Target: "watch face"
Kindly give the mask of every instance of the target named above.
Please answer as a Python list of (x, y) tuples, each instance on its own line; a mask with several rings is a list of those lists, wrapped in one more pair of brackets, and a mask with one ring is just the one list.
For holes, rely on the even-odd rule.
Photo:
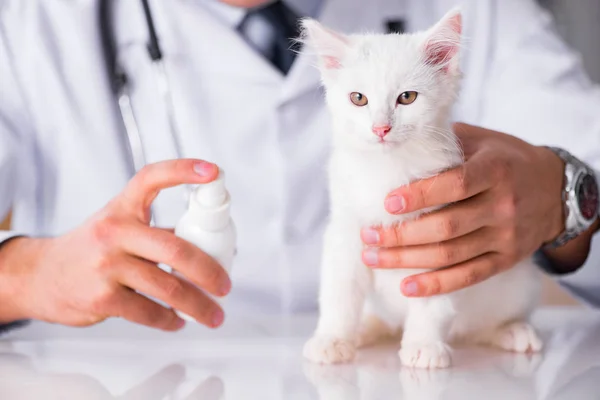
[(598, 215), (599, 199), (599, 192), (597, 183), (595, 179), (592, 175), (588, 174), (581, 179), (577, 189), (577, 199), (579, 208), (583, 217), (587, 220), (592, 220)]

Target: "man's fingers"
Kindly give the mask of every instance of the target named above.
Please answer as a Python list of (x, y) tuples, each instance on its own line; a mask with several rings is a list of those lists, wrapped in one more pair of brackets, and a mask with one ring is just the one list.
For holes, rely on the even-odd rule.
[(488, 225), (494, 217), (490, 212), (486, 204), (489, 199), (484, 193), (470, 199), (451, 205), (436, 212), (428, 214), (416, 219), (386, 227), (365, 228), (360, 232), (363, 243), (371, 246), (386, 247), (411, 246), (437, 243), (450, 240), (468, 234)]
[(184, 321), (177, 316), (174, 312), (127, 288), (122, 288), (111, 303), (106, 305), (106, 310), (110, 315), (123, 318), (134, 323), (139, 324), (158, 329), (169, 331), (176, 331), (184, 326)]
[(498, 253), (488, 253), (464, 263), (437, 271), (433, 271), (415, 275), (406, 278), (402, 281), (401, 286), (402, 293), (406, 296), (411, 297), (425, 297), (453, 292), (481, 282), (495, 275), (500, 272), (505, 268)]
[(195, 284), (213, 295), (222, 296), (228, 294), (231, 284), (228, 274), (214, 259), (189, 242), (163, 230), (149, 227), (140, 224), (136, 224), (121, 230), (119, 242), (125, 252), (150, 261), (170, 266)]
[(433, 177), (415, 182), (392, 191), (387, 197), (384, 202), (385, 209), (392, 214), (403, 214), (456, 202), (470, 198), (492, 187), (493, 181), (488, 166), (490, 162), (478, 153), (462, 165)]
[(441, 268), (462, 263), (493, 250), (493, 242), (490, 238), (489, 230), (484, 228), (461, 237), (439, 243), (415, 246), (388, 248), (379, 248), (371, 247), (363, 250), (363, 260), (369, 267), (387, 269), (426, 269)]
[(145, 220), (148, 209), (160, 191), (167, 188), (185, 184), (197, 184), (210, 182), (217, 177), (219, 171), (217, 166), (211, 163), (199, 160), (189, 159), (180, 159), (176, 160), (169, 160), (147, 165), (136, 174), (129, 182), (125, 189), (118, 198), (118, 203), (125, 208), (127, 212), (132, 212), (144, 222), (149, 222)]
[(189, 315), (200, 323), (210, 327), (218, 327), (223, 322), (224, 316), (222, 309), (199, 289), (189, 282), (162, 270), (157, 266), (149, 262), (130, 257), (125, 268), (119, 270), (117, 278), (120, 284), (162, 301), (168, 304), (175, 309)]

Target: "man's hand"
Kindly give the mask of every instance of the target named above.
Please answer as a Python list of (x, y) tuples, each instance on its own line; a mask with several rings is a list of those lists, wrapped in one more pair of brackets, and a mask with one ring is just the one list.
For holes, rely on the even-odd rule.
[(364, 263), (375, 268), (398, 268), (441, 269), (406, 278), (402, 283), (402, 292), (408, 296), (427, 296), (450, 292), (475, 284), (513, 266), (519, 261), (531, 255), (543, 245), (558, 236), (564, 229), (563, 207), (561, 198), (564, 170), (563, 161), (548, 149), (534, 146), (508, 135), (462, 124), (455, 124), (455, 131), (462, 144), (466, 159), (464, 164), (430, 179), (419, 181), (391, 192), (385, 201), (386, 210), (393, 214), (401, 214), (446, 204), (451, 205), (412, 221), (390, 228), (366, 228), (360, 233), (364, 243), (370, 246), (363, 254)]
[[(218, 327), (224, 318), (222, 309), (193, 284), (214, 295), (223, 296), (229, 292), (231, 283), (226, 272), (217, 262), (190, 243), (175, 236), (172, 231), (150, 227), (150, 206), (160, 190), (182, 184), (195, 184), (211, 182), (218, 176), (218, 166), (197, 160), (174, 160), (148, 165), (133, 178), (123, 192), (81, 226), (63, 236), (47, 239), (18, 238), (6, 243), (0, 250), (0, 320), (34, 319), (74, 326), (85, 326), (97, 323), (109, 317), (121, 317), (133, 322), (165, 330), (177, 330), (185, 324), (172, 310), (164, 307), (141, 294), (153, 297), (191, 316), (209, 327)], [(187, 278), (190, 282), (163, 271), (158, 267), (158, 263), (169, 265)]]

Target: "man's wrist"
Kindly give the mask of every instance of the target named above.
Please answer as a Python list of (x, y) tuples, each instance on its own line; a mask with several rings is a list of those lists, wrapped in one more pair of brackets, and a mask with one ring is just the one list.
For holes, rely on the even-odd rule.
[(28, 319), (29, 317), (22, 307), (24, 294), (21, 289), (23, 281), (27, 279), (26, 272), (30, 267), (38, 240), (20, 236), (9, 239), (0, 244), (0, 324), (13, 322)]
[(587, 230), (571, 241), (560, 247), (552, 248), (543, 248), (537, 255), (539, 265), (544, 271), (552, 275), (564, 275), (573, 273), (583, 266), (587, 260), (594, 234), (600, 230), (600, 219), (597, 219), (595, 223)]
[(586, 176), (594, 176), (593, 170), (563, 149), (538, 146), (540, 158), (554, 183), (554, 189), (548, 194), (549, 198), (554, 204), (553, 211), (548, 216), (546, 236), (543, 241), (542, 247), (535, 255), (541, 268), (553, 275), (562, 275), (575, 272), (584, 264), (587, 259), (594, 233), (598, 230), (599, 225), (597, 207), (595, 213), (590, 213), (590, 201), (593, 197), (586, 188), (594, 189), (593, 185), (584, 185), (582, 178)]

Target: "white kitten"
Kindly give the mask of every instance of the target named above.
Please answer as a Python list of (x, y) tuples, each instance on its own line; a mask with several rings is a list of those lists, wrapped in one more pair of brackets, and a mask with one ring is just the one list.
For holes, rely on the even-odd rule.
[(460, 78), (459, 57), (462, 23), (460, 10), (452, 10), (437, 24), (427, 31), (413, 34), (376, 34), (344, 35), (333, 31), (310, 19), (303, 22), (305, 45), (316, 52), (333, 124), (333, 150), (329, 166), (329, 177), (331, 204), (330, 222), (324, 238), (320, 295), (320, 319), (314, 336), (305, 346), (304, 355), (313, 362), (328, 363), (346, 362), (353, 359), (357, 346), (367, 344), (403, 328), (400, 357), (403, 364), (423, 368), (444, 368), (450, 365), (450, 343), (460, 340), (489, 344), (511, 351), (540, 351), (542, 343), (526, 321), (539, 295), (539, 272), (532, 262), (521, 263), (510, 270), (469, 288), (450, 294), (426, 298), (406, 298), (401, 294), (400, 283), (406, 277), (423, 270), (371, 270), (362, 263), (361, 254), (364, 248), (359, 234), (363, 227), (395, 224), (419, 215), (394, 216), (385, 211), (382, 203), (390, 191), (418, 179), (432, 176), (463, 161), (460, 147), (451, 129), (451, 110), (459, 90)]

